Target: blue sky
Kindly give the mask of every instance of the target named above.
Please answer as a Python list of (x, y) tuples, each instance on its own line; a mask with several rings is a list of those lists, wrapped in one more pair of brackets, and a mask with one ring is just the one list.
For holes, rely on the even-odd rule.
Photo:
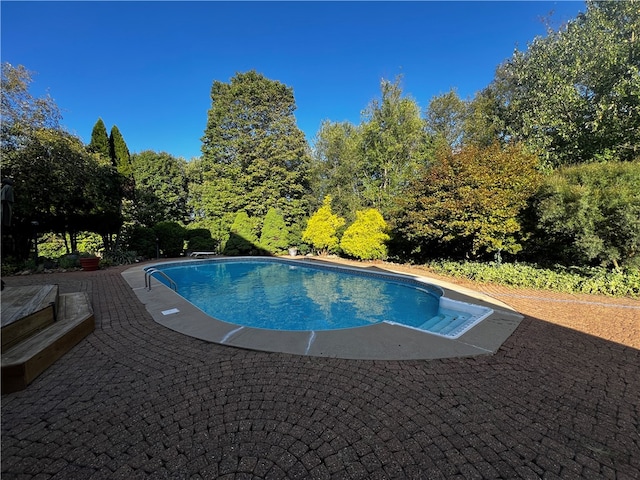
[(93, 126), (100, 116), (109, 130), (117, 124), (132, 154), (146, 150), (163, 151), (188, 160), (200, 155), (201, 140), (211, 104), (210, 91), (213, 80), (226, 82), (238, 72), (253, 70), (293, 88), (297, 107), (295, 114), (299, 126), (311, 143), (323, 120), (360, 122), (361, 113), (373, 99), (379, 97), (381, 78), (392, 80), (401, 74), (404, 93), (415, 99), (423, 110), (433, 97), (455, 88), (462, 98), (470, 98), (492, 81), (496, 67), (539, 35), (545, 35), (546, 28), (541, 19), (553, 12), (550, 25), (557, 27), (586, 9), (585, 1), (475, 2), (150, 2), (17, 2), (1, 1), (1, 61), (24, 66), (35, 74), (31, 90), (34, 95), (51, 94), (62, 112), (64, 126), (88, 144)]

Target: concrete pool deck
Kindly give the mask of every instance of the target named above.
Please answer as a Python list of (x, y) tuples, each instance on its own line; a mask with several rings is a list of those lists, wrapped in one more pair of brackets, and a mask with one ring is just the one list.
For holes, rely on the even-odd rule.
[(640, 300), (592, 295), (572, 295), (467, 282), (463, 285), (508, 303), (526, 317), (495, 354), (448, 359), (391, 361), (351, 360), (252, 351), (218, 345), (182, 335), (156, 323), (121, 275), (129, 267), (113, 267), (92, 272), (77, 271), (2, 277), (8, 286), (59, 284), (61, 293), (85, 292), (91, 300), (96, 320), (95, 331), (50, 367), (23, 391), (2, 395), (1, 424), (1, 479), (54, 479), (127, 480), (134, 479), (367, 479), (640, 479)]
[[(135, 266), (121, 273), (156, 322), (175, 331), (203, 340), (224, 345), (261, 351), (350, 359), (377, 360), (399, 360), (448, 358), (490, 354), (494, 353), (515, 330), (523, 317), (506, 304), (488, 296), (439, 280), (401, 273), (403, 277), (417, 278), (441, 288), (446, 298), (469, 304), (481, 305), (492, 309), (493, 313), (458, 338), (448, 338), (394, 324), (380, 323), (363, 327), (321, 331), (287, 331), (260, 329), (240, 326), (216, 319), (206, 314), (158, 280), (151, 279), (152, 289), (146, 289), (145, 268), (153, 265)], [(314, 265), (318, 260), (297, 258), (296, 263)], [(186, 259), (182, 262), (202, 263), (202, 261)], [(368, 271), (362, 268), (346, 267), (355, 270)], [(330, 263), (322, 260), (322, 266)]]

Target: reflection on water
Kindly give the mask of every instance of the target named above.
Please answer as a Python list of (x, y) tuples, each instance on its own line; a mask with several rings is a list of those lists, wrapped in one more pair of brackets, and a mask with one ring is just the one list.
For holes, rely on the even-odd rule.
[(341, 295), (338, 289), (338, 276), (323, 272), (314, 272), (314, 275), (301, 275), (301, 283), (305, 290), (307, 298), (315, 303), (329, 320), (331, 320), (331, 315), (332, 305), (341, 300)]
[(261, 328), (287, 330), (322, 330), (363, 326), (387, 320), (412, 325), (420, 325), (437, 313), (439, 302), (436, 296), (403, 283), (392, 282), (380, 278), (273, 262), (262, 262), (254, 260), (244, 262), (230, 261), (203, 263), (196, 266), (167, 266), (162, 269), (178, 284), (178, 293), (207, 313), (215, 318), (237, 324)]
[(367, 322), (374, 323), (380, 318), (384, 319), (389, 316), (389, 309), (391, 305), (391, 301), (385, 291), (384, 282), (371, 282), (367, 279), (363, 277), (354, 276), (340, 279), (340, 289), (343, 293), (345, 301), (349, 302), (355, 310), (357, 317)]

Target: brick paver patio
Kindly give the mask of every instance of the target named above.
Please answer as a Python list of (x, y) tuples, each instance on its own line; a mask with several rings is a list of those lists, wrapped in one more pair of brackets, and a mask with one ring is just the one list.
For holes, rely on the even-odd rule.
[[(516, 291), (500, 287), (479, 287), (527, 315), (519, 327), (495, 355), (432, 361), (356, 361), (247, 351), (208, 343), (173, 332), (155, 323), (119, 273), (126, 267), (95, 271), (5, 278), (9, 285), (59, 284), (61, 292), (85, 291), (90, 294), (96, 316), (96, 330), (23, 391), (2, 396), (1, 477), (7, 479), (264, 478), (357, 479), (408, 478), (431, 479), (535, 478), (640, 479), (640, 338), (640, 301)], [(580, 331), (580, 324), (619, 321), (629, 326), (628, 340), (614, 341)]]

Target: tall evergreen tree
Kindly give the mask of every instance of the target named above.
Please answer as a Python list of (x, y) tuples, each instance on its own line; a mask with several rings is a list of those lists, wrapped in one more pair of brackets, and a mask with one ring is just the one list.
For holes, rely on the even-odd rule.
[(110, 143), (105, 124), (101, 118), (99, 118), (92, 129), (91, 139), (87, 149), (91, 152), (100, 154), (103, 158), (107, 159), (111, 158), (110, 153)]
[(109, 138), (109, 155), (114, 165), (120, 174), (128, 178), (132, 176), (133, 172), (130, 153), (122, 135), (116, 125), (114, 125), (111, 130)]
[(306, 214), (307, 175), (309, 158), (308, 147), (303, 133), (298, 127), (293, 113), (296, 107), (292, 88), (277, 81), (270, 80), (255, 71), (236, 74), (229, 83), (214, 81), (211, 92), (212, 106), (208, 113), (208, 120), (202, 141), (204, 183), (201, 193), (202, 204), (198, 209), (205, 212), (208, 217), (215, 218), (228, 229), (235, 212), (243, 209), (252, 217), (263, 218), (271, 207), (279, 209), (289, 224), (296, 218)]

